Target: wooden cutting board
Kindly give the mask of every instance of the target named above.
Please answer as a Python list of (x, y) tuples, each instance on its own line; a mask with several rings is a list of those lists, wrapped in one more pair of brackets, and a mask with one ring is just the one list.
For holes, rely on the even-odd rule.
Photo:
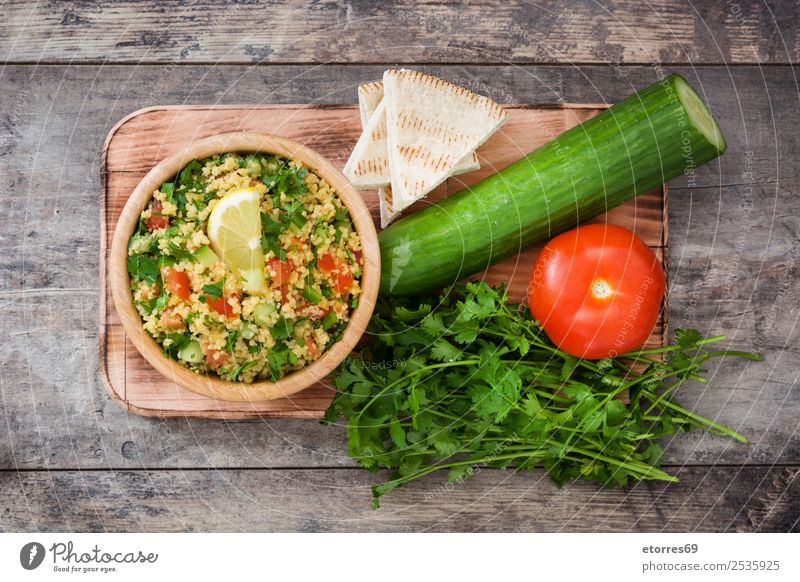
[[(140, 110), (121, 120), (110, 132), (104, 145), (101, 173), (101, 242), (100, 361), (101, 375), (113, 399), (129, 411), (148, 416), (182, 416), (227, 419), (244, 419), (265, 417), (320, 418), (334, 394), (329, 379), (289, 398), (265, 402), (239, 403), (213, 400), (183, 389), (154, 370), (141, 356), (124, 334), (107, 285), (107, 258), (114, 229), (123, 206), (139, 181), (156, 163), (187, 142), (214, 134), (233, 131), (261, 131), (289, 137), (307, 145), (343, 167), (360, 133), (359, 113), (356, 106), (277, 105), (273, 106), (166, 106)], [(416, 207), (422, 207), (496, 172), (571, 127), (601, 112), (604, 105), (558, 104), (542, 106), (508, 106), (509, 121), (478, 150), (481, 170), (451, 178)], [(659, 255), (666, 266), (667, 242), (666, 186), (633, 199), (594, 221), (606, 221), (633, 229)], [(478, 277), (492, 283), (507, 282), (512, 300), (520, 301), (525, 293), (532, 264), (538, 250), (533, 248), (492, 267)], [(666, 305), (647, 344), (653, 346), (663, 345), (666, 332)], [(379, 222), (377, 191), (364, 191), (363, 195), (377, 226)]]

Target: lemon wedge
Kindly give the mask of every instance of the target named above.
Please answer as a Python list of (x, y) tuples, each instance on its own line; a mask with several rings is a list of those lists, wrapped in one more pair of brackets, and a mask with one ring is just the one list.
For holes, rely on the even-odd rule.
[(223, 197), (211, 211), (208, 222), (208, 234), (212, 248), (224, 262), (241, 273), (244, 291), (253, 294), (266, 292), (266, 285), (264, 277), (264, 257), (261, 245), (260, 195), (255, 189), (245, 189), (233, 192)]

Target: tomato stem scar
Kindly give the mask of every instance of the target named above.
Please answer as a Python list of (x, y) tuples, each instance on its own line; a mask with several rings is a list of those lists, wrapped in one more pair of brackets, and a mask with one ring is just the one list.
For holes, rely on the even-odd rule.
[(612, 294), (612, 288), (605, 280), (601, 279), (597, 279), (592, 282), (591, 287), (591, 292), (593, 296), (599, 299), (604, 299), (610, 297)]

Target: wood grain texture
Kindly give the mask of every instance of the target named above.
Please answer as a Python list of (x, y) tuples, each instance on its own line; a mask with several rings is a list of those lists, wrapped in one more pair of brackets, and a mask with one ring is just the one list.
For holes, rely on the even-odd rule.
[(645, 482), (617, 490), (604, 490), (581, 481), (557, 490), (542, 471), (521, 474), (489, 469), (479, 471), (471, 481), (448, 485), (442, 475), (431, 475), (384, 496), (381, 510), (372, 510), (370, 487), (379, 476), (360, 470), (91, 471), (0, 473), (0, 531), (296, 531), (309, 532), (370, 531), (566, 532), (570, 531), (671, 532), (800, 531), (800, 467), (687, 467), (673, 470), (682, 480), (677, 484)]
[[(114, 297), (112, 244), (124, 206), (129, 198), (152, 188), (140, 186), (144, 173), (193, 142), (231, 131), (260, 131), (286, 136), (312, 148), (340, 168), (344, 165), (361, 131), (356, 106), (315, 107), (291, 105), (287, 106), (235, 107), (190, 106), (151, 108), (124, 118), (110, 133), (105, 144), (101, 202), (102, 270), (101, 287), (101, 330), (100, 345), (102, 374), (111, 394), (128, 411), (153, 416), (185, 416), (234, 419), (273, 417), (300, 418), (321, 418), (334, 394), (330, 375), (317, 384), (309, 394), (294, 394), (287, 399), (233, 403), (212, 399), (206, 378), (185, 374), (179, 365), (165, 359), (153, 342), (145, 342), (132, 331), (139, 316), (124, 301), (122, 313), (117, 307), (129, 291), (121, 282)], [(482, 168), (450, 179), (427, 197), (407, 210), (407, 214), (435, 202), (502, 169), (567, 129), (603, 110), (593, 105), (556, 105), (545, 108), (509, 106), (509, 121), (478, 150)], [(666, 215), (664, 211), (666, 188), (641, 195), (593, 221), (620, 224), (637, 232), (660, 256), (666, 252)], [(512, 301), (521, 302), (527, 291), (530, 267), (540, 247), (531, 248), (474, 276), (493, 284), (506, 282)], [(376, 227), (379, 223), (377, 190), (364, 190), (360, 193)], [(666, 321), (662, 315), (646, 345), (652, 347), (664, 345)], [(123, 276), (123, 258), (116, 257), (118, 280)], [(131, 231), (137, 212), (129, 211), (127, 229)], [(118, 326), (127, 319), (127, 332), (120, 339)], [(225, 394), (226, 386), (220, 386), (220, 394)], [(152, 368), (163, 367), (161, 375)], [(150, 181), (160, 184), (161, 176)], [(196, 390), (185, 390), (192, 384)], [(124, 247), (119, 239), (120, 253)]]
[[(5, 421), (0, 424), (0, 469), (124, 469), (192, 467), (349, 467), (343, 428), (324, 428), (315, 422), (273, 419), (232, 423), (192, 419), (149, 419), (126, 413), (107, 397), (97, 370), (99, 279), (99, 202), (97, 192), (103, 139), (119, 118), (144, 106), (190, 103), (354, 103), (356, 84), (380, 77), (382, 66), (180, 66), (6, 66), (0, 73), (0, 201), (4, 207), (0, 261), (0, 405)], [(765, 363), (726, 362), (713, 368), (711, 386), (688, 385), (679, 396), (701, 413), (734, 426), (752, 440), (749, 448), (701, 433), (679, 435), (665, 443), (667, 464), (800, 464), (800, 394), (797, 369), (800, 292), (800, 167), (795, 160), (800, 144), (797, 128), (798, 92), (793, 70), (788, 67), (681, 67), (667, 69), (679, 72), (702, 91), (724, 130), (730, 149), (720, 160), (670, 184), (670, 326), (691, 325), (709, 333), (728, 333), (730, 345), (764, 352)], [(613, 102), (657, 79), (653, 67), (430, 66), (420, 68), (510, 103)], [(471, 511), (478, 512), (485, 501), (478, 501)]]
[(349, 1), (229, 2), (203, 0), (191, 3), (136, 1), (122, 3), (104, 0), (73, 3), (11, 1), (4, 5), (4, 17), (0, 27), (0, 54), (5, 62), (66, 63), (106, 62), (151, 63), (393, 63), (397, 61), (439, 63), (591, 63), (618, 66), (628, 63), (797, 63), (799, 6), (792, 0), (739, 0), (735, 2), (691, 2), (687, 0), (615, 0), (536, 3), (525, 0), (489, 0), (453, 5), (439, 2), (403, 0), (394, 2)]

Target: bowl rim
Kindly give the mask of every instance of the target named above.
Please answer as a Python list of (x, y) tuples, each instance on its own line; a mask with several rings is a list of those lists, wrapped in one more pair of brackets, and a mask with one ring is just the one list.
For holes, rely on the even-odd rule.
[[(342, 173), (325, 157), (306, 146), (288, 138), (268, 133), (242, 131), (212, 135), (189, 143), (160, 161), (142, 178), (125, 203), (115, 227), (109, 258), (109, 281), (115, 306), (126, 334), (145, 359), (162, 374), (184, 388), (211, 398), (227, 401), (264, 401), (285, 397), (300, 391), (320, 381), (339, 365), (354, 348), (366, 329), (375, 306), (380, 282), (380, 256), (377, 232), (369, 211), (362, 197)], [(134, 305), (127, 268), (128, 245), (141, 213), (164, 181), (174, 176), (190, 161), (228, 152), (246, 153), (261, 152), (297, 160), (332, 186), (347, 207), (361, 240), (363, 257), (360, 300), (342, 336), (311, 364), (287, 375), (276, 382), (266, 381), (248, 383), (227, 381), (214, 373), (196, 373), (164, 355), (160, 346), (144, 329), (140, 315)]]

